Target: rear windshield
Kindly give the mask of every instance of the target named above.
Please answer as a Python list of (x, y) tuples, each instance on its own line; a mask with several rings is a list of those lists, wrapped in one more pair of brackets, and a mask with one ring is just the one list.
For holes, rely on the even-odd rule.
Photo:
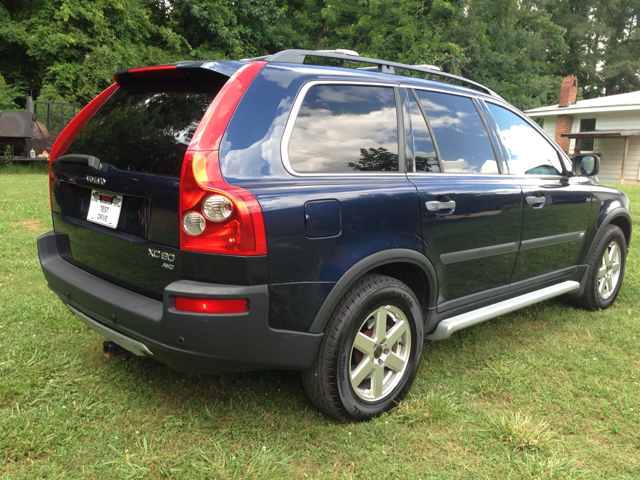
[(142, 173), (179, 177), (184, 156), (191, 139), (205, 112), (214, 99), (216, 92), (199, 93), (157, 92), (142, 92), (123, 88), (119, 88), (97, 112), (78, 135), (66, 153), (92, 155), (118, 169)]

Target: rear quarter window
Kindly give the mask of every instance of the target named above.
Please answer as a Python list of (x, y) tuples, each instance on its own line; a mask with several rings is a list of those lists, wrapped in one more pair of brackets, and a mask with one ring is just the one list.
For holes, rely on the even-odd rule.
[(396, 103), (393, 87), (364, 86), (354, 85), (316, 85), (309, 88), (301, 104), (291, 135), (288, 148), (288, 158), (291, 168), (297, 173), (345, 173), (394, 172), (398, 171), (398, 145)]

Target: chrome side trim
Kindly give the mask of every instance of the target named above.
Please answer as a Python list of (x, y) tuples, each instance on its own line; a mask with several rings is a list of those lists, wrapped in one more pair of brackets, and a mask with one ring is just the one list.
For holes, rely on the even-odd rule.
[(474, 260), (487, 257), (517, 252), (519, 246), (519, 242), (513, 242), (509, 243), (486, 247), (444, 254), (440, 256), (441, 262), (445, 265), (466, 261)]
[(83, 313), (69, 304), (66, 306), (75, 314), (91, 329), (134, 354), (138, 356), (151, 356), (154, 354), (144, 344), (103, 325)]
[(581, 239), (585, 236), (586, 231), (581, 231), (570, 233), (538, 238), (527, 240), (521, 242), (520, 250), (525, 250), (547, 246), (563, 243), (574, 241)]
[(447, 338), (457, 331), (471, 326), (531, 305), (546, 300), (565, 294), (575, 292), (580, 288), (580, 284), (575, 281), (566, 281), (559, 284), (548, 287), (491, 305), (444, 320), (439, 324), (434, 332), (426, 336), (425, 339), (430, 340), (442, 340)]

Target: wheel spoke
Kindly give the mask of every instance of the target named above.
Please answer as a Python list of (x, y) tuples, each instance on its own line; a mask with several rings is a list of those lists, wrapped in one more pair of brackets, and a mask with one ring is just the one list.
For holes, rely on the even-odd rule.
[(372, 393), (374, 398), (379, 398), (382, 394), (382, 389), (384, 374), (384, 370), (381, 366), (377, 366), (373, 369), (372, 388)]
[(605, 281), (606, 283), (607, 293), (611, 293), (613, 290), (613, 284), (612, 279), (611, 277), (607, 277)]
[(381, 307), (376, 313), (375, 317), (375, 321), (374, 332), (375, 342), (381, 343), (382, 340), (386, 338), (386, 331), (387, 317), (388, 313), (386, 307)]
[(612, 272), (616, 272), (620, 270), (620, 262), (618, 261), (616, 261), (611, 264)]
[(598, 289), (600, 297), (604, 298), (606, 293), (606, 277), (601, 279), (598, 282)]
[(375, 344), (375, 342), (369, 337), (360, 332), (358, 332), (354, 341), (354, 347), (363, 353), (371, 357), (373, 356), (373, 352)]
[(406, 362), (395, 353), (391, 351), (385, 362), (385, 366), (399, 373), (404, 367)]
[(598, 279), (601, 279), (605, 277), (607, 272), (607, 265), (606, 265), (603, 260), (603, 264), (598, 271)]
[(398, 321), (387, 333), (387, 337), (388, 339), (387, 344), (390, 349), (396, 343), (408, 329), (408, 325), (406, 321), (402, 320), (398, 320)]
[(356, 387), (369, 375), (374, 366), (374, 365), (368, 358), (364, 358), (360, 363), (351, 373), (352, 385)]

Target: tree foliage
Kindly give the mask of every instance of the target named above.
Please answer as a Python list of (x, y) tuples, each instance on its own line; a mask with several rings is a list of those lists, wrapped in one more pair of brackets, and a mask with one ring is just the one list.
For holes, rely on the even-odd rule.
[(547, 0), (543, 6), (551, 15), (552, 21), (566, 28), (565, 38), (570, 51), (557, 64), (557, 74), (575, 74), (583, 88), (585, 98), (624, 93), (640, 89), (640, 40), (637, 22), (640, 11), (640, 0), (609, 0), (593, 1), (571, 0)]
[(640, 0), (3, 0), (0, 8), (0, 108), (13, 109), (24, 106), (24, 94), (30, 91), (40, 100), (67, 100), (85, 104), (111, 82), (115, 70), (187, 59), (236, 59), (270, 54), (285, 48), (353, 49), (364, 55), (415, 64), (437, 64), (447, 71), (484, 83), (520, 108), (529, 108), (556, 102), (561, 77), (571, 74), (577, 75), (585, 98), (640, 89), (640, 45), (636, 23)]
[(453, 41), (462, 47), (466, 57), (463, 69), (464, 75), (486, 85), (522, 109), (533, 108), (557, 102), (559, 87), (561, 79), (551, 67), (566, 54), (567, 48), (563, 37), (564, 29), (552, 22), (549, 13), (538, 8), (535, 2), (526, 0), (476, 0), (472, 2), (452, 33)]

